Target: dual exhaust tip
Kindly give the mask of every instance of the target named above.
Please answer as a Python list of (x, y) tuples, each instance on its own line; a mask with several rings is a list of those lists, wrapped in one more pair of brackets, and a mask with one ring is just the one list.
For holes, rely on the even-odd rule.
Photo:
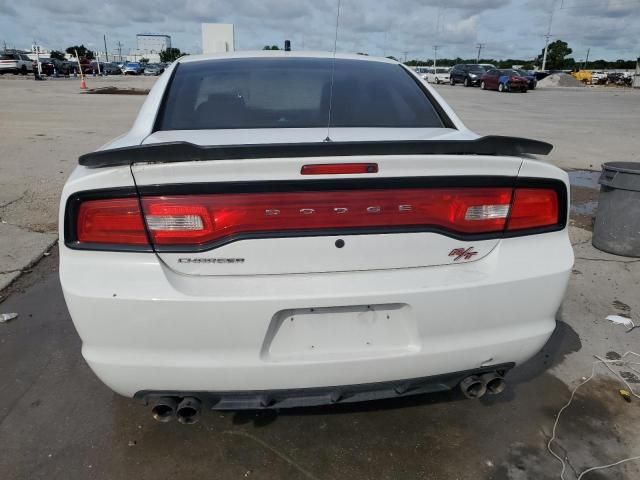
[(175, 418), (179, 423), (186, 424), (194, 424), (198, 422), (201, 412), (201, 401), (194, 397), (185, 397), (181, 399), (177, 397), (162, 397), (153, 401), (152, 408), (152, 415), (154, 419), (160, 422), (165, 423), (169, 422)]
[(468, 398), (479, 398), (486, 394), (498, 394), (505, 390), (506, 384), (504, 377), (497, 372), (492, 372), (479, 375), (475, 375), (467, 377), (460, 382), (460, 388), (463, 394)]

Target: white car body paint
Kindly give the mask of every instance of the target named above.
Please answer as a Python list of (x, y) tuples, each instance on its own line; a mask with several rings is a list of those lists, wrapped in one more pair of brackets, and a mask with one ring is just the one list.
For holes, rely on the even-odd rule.
[[(524, 362), (541, 349), (555, 328), (555, 319), (574, 261), (566, 227), (561, 231), (497, 240), (461, 241), (436, 233), (421, 232), (368, 235), (301, 237), (241, 240), (208, 251), (188, 254), (75, 250), (65, 245), (65, 210), (67, 199), (78, 191), (175, 183), (300, 179), (301, 165), (337, 162), (335, 157), (230, 160), (137, 165), (91, 169), (78, 165), (63, 189), (60, 212), (60, 278), (67, 306), (83, 343), (83, 357), (104, 383), (122, 395), (131, 396), (141, 391), (247, 391), (323, 387), (409, 379), (476, 369), (488, 365)], [(190, 56), (173, 63), (156, 82), (130, 131), (102, 149), (180, 140), (205, 145), (322, 141), (327, 129), (296, 129), (152, 132), (159, 105), (172, 72), (179, 63), (233, 57), (291, 56), (328, 57), (332, 54), (288, 52), (251, 53), (239, 52), (224, 55)], [(442, 155), (349, 157), (349, 161), (377, 162), (380, 177), (481, 175), (557, 179), (569, 186), (566, 172), (528, 157)], [(331, 129), (333, 140), (427, 139), (476, 139), (434, 89), (412, 72), (432, 94), (455, 125), (456, 129)], [(471, 246), (479, 253), (469, 260), (455, 261), (447, 254), (454, 248)], [(245, 258), (244, 263), (179, 263), (182, 258)], [(385, 61), (369, 57), (338, 55), (363, 61)], [(333, 242), (344, 238), (346, 248), (336, 249)]]

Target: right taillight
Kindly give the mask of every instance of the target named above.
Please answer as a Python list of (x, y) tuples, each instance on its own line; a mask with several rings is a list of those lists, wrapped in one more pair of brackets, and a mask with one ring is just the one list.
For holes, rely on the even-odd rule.
[(535, 229), (553, 226), (558, 224), (560, 216), (558, 192), (554, 189), (540, 188), (517, 188), (514, 193), (512, 203), (511, 210), (507, 224), (507, 231), (513, 231), (527, 229)]

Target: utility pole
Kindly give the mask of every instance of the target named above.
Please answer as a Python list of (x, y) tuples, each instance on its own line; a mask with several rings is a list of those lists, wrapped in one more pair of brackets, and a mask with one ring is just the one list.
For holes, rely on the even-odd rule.
[(122, 62), (122, 44), (119, 40), (117, 43), (118, 49), (118, 54), (119, 58), (118, 61), (121, 62)]
[(436, 72), (436, 61), (438, 48), (441, 47), (438, 45), (434, 45), (433, 47), (434, 53), (433, 59), (433, 63), (434, 75)]
[(476, 47), (478, 51), (477, 54), (477, 63), (479, 63), (480, 59), (480, 57), (482, 49), (485, 45), (484, 43), (477, 43)]
[(586, 57), (583, 68), (585, 71), (587, 68), (588, 60), (589, 58), (590, 48), (588, 48), (587, 51)]
[[(546, 63), (548, 50), (549, 40), (552, 35), (551, 34), (551, 30), (553, 17), (555, 6), (555, 0), (551, 8), (547, 33), (545, 36), (546, 39), (544, 52), (543, 57), (542, 70), (544, 71), (546, 68)], [(562, 9), (562, 4), (561, 7)]]
[(407, 61), (407, 56), (409, 52), (407, 51), (402, 52), (404, 53), (404, 63), (408, 62)]
[(103, 35), (104, 44), (105, 52), (105, 60), (107, 63), (109, 62), (108, 55), (106, 39), (106, 35)]

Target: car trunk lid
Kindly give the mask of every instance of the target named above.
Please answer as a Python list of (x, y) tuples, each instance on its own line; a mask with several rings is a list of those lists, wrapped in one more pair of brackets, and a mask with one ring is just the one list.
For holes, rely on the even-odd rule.
[[(346, 157), (324, 156), (300, 158), (266, 158), (133, 164), (131, 169), (142, 200), (142, 206), (157, 255), (173, 271), (191, 275), (236, 275), (313, 273), (423, 267), (476, 261), (490, 253), (499, 242), (500, 227), (485, 219), (485, 233), (474, 220), (465, 219), (466, 210), (460, 213), (461, 204), (472, 212), (481, 213), (483, 206), (501, 214), (494, 204), (507, 205), (522, 160), (514, 157), (451, 155), (357, 155)], [(363, 169), (362, 173), (332, 173), (335, 169), (320, 169), (318, 174), (303, 175), (303, 166), (376, 165), (376, 172)], [(154, 140), (168, 141), (171, 132), (164, 132)], [(183, 239), (172, 229), (186, 229)], [(230, 138), (232, 145), (239, 139)]]

